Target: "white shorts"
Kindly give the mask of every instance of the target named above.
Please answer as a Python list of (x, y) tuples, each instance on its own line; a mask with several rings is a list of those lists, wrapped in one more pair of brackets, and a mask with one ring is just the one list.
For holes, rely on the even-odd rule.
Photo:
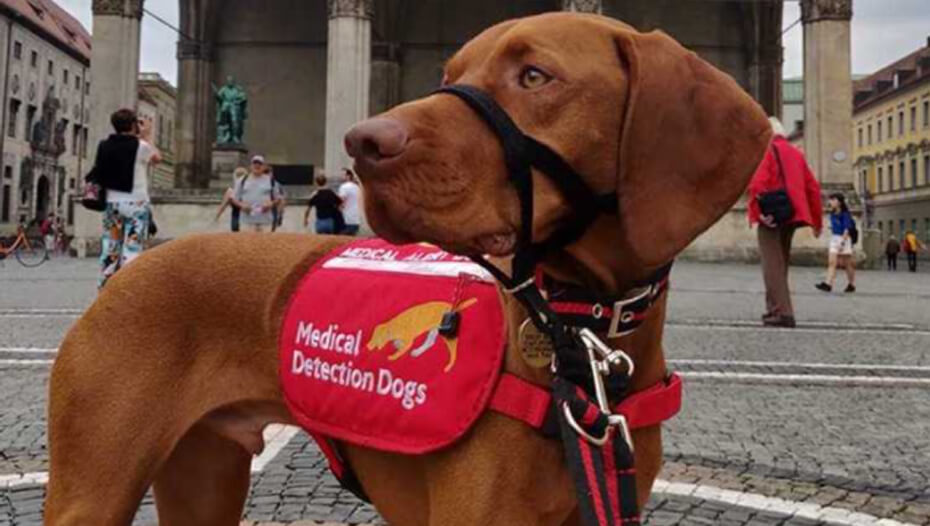
[(832, 235), (830, 240), (829, 251), (830, 254), (835, 254), (844, 256), (848, 256), (853, 254), (851, 239), (845, 238), (841, 235)]

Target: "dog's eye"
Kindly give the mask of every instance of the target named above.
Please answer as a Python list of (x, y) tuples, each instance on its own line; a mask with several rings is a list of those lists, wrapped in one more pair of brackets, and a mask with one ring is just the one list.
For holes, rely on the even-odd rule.
[(535, 89), (543, 86), (552, 80), (552, 76), (537, 68), (532, 66), (528, 66), (521, 72), (519, 81), (521, 86), (526, 89)]

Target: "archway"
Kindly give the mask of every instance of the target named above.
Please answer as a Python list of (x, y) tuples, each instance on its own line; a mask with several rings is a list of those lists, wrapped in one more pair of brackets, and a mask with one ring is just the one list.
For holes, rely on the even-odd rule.
[(45, 219), (48, 215), (48, 211), (50, 192), (50, 187), (48, 178), (44, 175), (41, 175), (37, 181), (36, 194), (35, 219), (40, 221)]

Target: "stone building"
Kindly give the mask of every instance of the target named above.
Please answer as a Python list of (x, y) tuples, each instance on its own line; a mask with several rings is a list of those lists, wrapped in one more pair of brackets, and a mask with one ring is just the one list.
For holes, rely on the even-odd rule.
[(19, 222), (42, 218), (51, 213), (63, 214), (70, 224), (75, 216), (69, 195), (74, 191), (87, 164), (88, 124), (91, 112), (89, 106), (89, 66), (91, 37), (81, 24), (51, 0), (0, 0), (0, 74), (3, 106), (0, 116), (0, 156), (2, 167), (0, 178), (0, 232), (10, 231)]
[(930, 243), (930, 37), (926, 45), (867, 77), (855, 82), (853, 135), (857, 187), (867, 198), (868, 222), (881, 232), (884, 239), (893, 234), (900, 239), (904, 231), (911, 230)]
[(153, 125), (152, 140), (159, 149), (162, 155), (162, 161), (151, 168), (150, 177), (150, 183), (153, 189), (168, 188), (173, 188), (175, 180), (175, 167), (174, 158), (176, 149), (174, 145), (176, 112), (176, 89), (157, 73), (141, 73), (138, 80), (139, 102), (137, 107), (138, 115), (149, 118)]
[[(781, 114), (782, 0), (322, 0), (263, 0), (257, 10), (255, 0), (180, 0), (180, 38), (177, 49), (179, 79), (176, 144), (176, 190), (153, 194), (160, 231), (171, 238), (192, 231), (223, 229), (211, 219), (224, 182), (211, 180), (211, 159), (215, 136), (215, 105), (213, 87), (231, 76), (248, 91), (250, 110), (243, 140), (251, 151), (261, 153), (273, 164), (301, 168), (315, 167), (331, 173), (350, 163), (341, 145), (345, 131), (355, 122), (398, 103), (428, 94), (440, 83), (443, 63), (464, 43), (489, 26), (506, 19), (557, 10), (593, 12), (620, 19), (641, 30), (661, 29), (734, 77), (771, 115)], [(851, 187), (849, 124), (851, 104), (843, 103), (849, 92), (849, 27), (853, 0), (801, 0), (805, 45), (805, 114), (818, 116), (805, 145), (826, 184)], [(140, 23), (144, 0), (93, 0), (95, 36), (92, 72), (107, 78), (92, 94), (97, 108), (135, 105)], [(756, 249), (755, 234), (746, 228), (742, 204), (691, 247), (701, 258), (754, 258)], [(90, 215), (78, 225), (78, 240), (98, 236), (97, 217)], [(91, 134), (94, 138), (106, 130), (95, 122)], [(285, 229), (299, 229), (286, 223), (300, 213), (285, 214)], [(300, 196), (289, 195), (289, 202), (300, 204)]]
[(258, 12), (250, 0), (181, 0), (181, 30), (188, 38), (178, 43), (179, 75), (178, 183), (191, 188), (208, 186), (215, 117), (211, 84), (220, 85), (229, 74), (244, 86), (250, 97), (245, 141), (252, 151), (262, 152), (272, 163), (313, 165), (331, 172), (350, 163), (342, 149), (342, 136), (351, 123), (401, 102), (426, 95), (439, 85), (443, 63), (465, 42), (490, 25), (510, 18), (563, 9), (599, 12), (625, 21), (643, 30), (661, 28), (707, 59), (731, 74), (773, 114), (779, 106), (781, 59), (781, 2), (716, 1), (712, 2), (657, 2), (650, 0), (474, 0), (468, 2), (439, 0), (268, 0)]

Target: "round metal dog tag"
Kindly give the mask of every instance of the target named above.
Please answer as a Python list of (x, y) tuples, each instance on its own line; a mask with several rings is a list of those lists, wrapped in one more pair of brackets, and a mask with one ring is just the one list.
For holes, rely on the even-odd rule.
[(518, 341), (524, 361), (530, 366), (534, 368), (545, 368), (550, 365), (554, 351), (553, 345), (549, 337), (539, 331), (529, 318), (521, 324), (518, 333)]

